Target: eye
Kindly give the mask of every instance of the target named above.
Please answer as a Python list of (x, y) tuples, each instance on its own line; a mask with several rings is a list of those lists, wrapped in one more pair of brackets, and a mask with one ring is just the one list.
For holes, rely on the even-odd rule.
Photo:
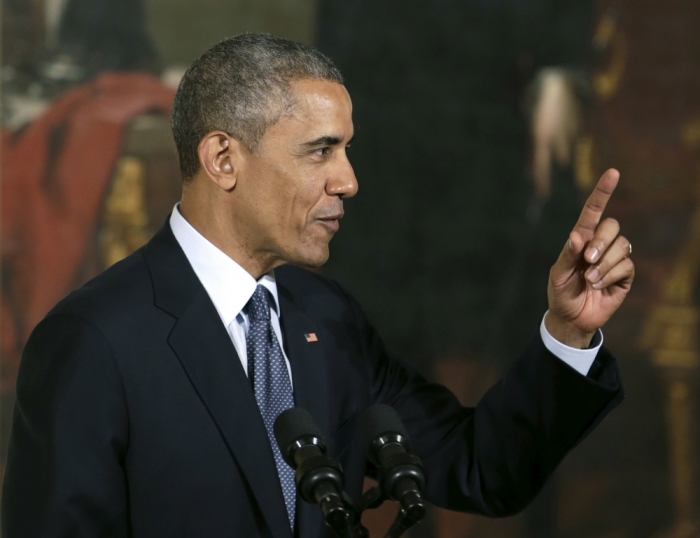
[(327, 147), (319, 148), (313, 151), (313, 154), (320, 157), (324, 157), (328, 155), (330, 153), (331, 149), (332, 148), (325, 146)]

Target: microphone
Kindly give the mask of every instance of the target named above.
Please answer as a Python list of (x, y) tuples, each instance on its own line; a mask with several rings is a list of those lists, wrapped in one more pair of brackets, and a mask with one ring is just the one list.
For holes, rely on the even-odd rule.
[(401, 510), (397, 520), (387, 536), (399, 536), (404, 530), (417, 523), (425, 516), (426, 508), (420, 493), (425, 485), (425, 471), (420, 458), (410, 453), (410, 440), (403, 424), (395, 410), (387, 405), (374, 405), (363, 411), (360, 417), (360, 430), (369, 460), (378, 468), (378, 479), (383, 495), (399, 503)]
[(301, 498), (307, 502), (320, 505), (326, 523), (340, 536), (363, 536), (359, 518), (346, 504), (347, 497), (344, 491), (344, 475), (341, 465), (333, 458), (326, 455), (326, 446), (322, 435), (308, 412), (302, 408), (294, 407), (281, 413), (274, 422), (273, 431), (282, 455), (286, 462), (296, 470), (295, 479)]

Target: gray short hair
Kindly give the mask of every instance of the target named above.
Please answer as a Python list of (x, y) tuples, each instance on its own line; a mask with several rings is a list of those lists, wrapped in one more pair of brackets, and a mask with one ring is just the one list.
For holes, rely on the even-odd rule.
[(327, 80), (343, 84), (342, 75), (329, 58), (310, 46), (265, 34), (246, 33), (223, 40), (207, 51), (191, 65), (180, 82), (172, 108), (171, 122), (183, 179), (190, 179), (199, 169), (198, 145), (205, 135), (216, 130), (224, 131), (242, 142), (253, 152), (266, 130), (277, 122), (291, 104), (290, 81), (306, 79)]

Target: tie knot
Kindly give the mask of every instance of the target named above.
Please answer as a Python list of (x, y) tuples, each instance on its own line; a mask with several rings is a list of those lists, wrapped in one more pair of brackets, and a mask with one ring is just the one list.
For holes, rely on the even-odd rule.
[(258, 284), (254, 293), (248, 302), (245, 307), (246, 312), (251, 320), (270, 320), (271, 296), (269, 291), (265, 286)]

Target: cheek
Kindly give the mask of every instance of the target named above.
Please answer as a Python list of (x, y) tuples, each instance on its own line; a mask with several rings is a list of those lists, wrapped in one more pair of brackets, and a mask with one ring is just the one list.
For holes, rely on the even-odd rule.
[(312, 224), (315, 217), (318, 216), (323, 207), (323, 198), (325, 194), (325, 183), (315, 178), (310, 174), (301, 176), (296, 184), (297, 188), (293, 192), (289, 192), (290, 209), (294, 219), (298, 226), (306, 227)]
[(313, 222), (314, 218), (320, 214), (324, 206), (325, 186), (324, 176), (320, 166), (301, 162), (295, 162), (282, 165), (272, 166), (265, 170), (264, 179), (260, 188), (264, 190), (262, 209), (275, 224), (278, 237), (286, 237), (288, 241), (303, 241), (318, 225)]
[(294, 169), (290, 170), (286, 167), (277, 166), (269, 168), (260, 176), (260, 180), (254, 188), (258, 190), (258, 198), (260, 202), (259, 211), (267, 215), (266, 220), (277, 228), (277, 233), (284, 233), (297, 226), (296, 222), (298, 218), (294, 216), (299, 212), (297, 208), (300, 204), (298, 188), (298, 182), (295, 178)]

